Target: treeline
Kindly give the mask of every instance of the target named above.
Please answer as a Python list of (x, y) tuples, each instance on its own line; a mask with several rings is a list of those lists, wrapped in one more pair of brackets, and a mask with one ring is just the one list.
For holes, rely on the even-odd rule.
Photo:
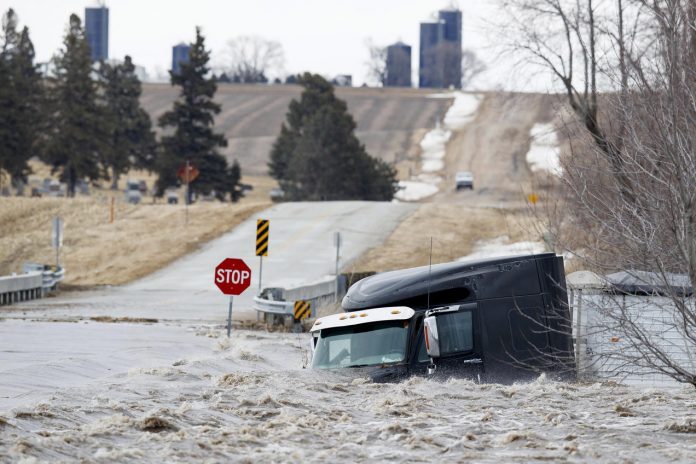
[(230, 166), (218, 149), (227, 145), (224, 136), (214, 132), (214, 116), (220, 112), (220, 106), (213, 101), (217, 87), (215, 79), (208, 77), (210, 52), (206, 49), (200, 29), (196, 29), (196, 41), (191, 45), (189, 62), (181, 64), (180, 74), (171, 74), (171, 83), (181, 88), (180, 96), (171, 109), (159, 118), (158, 123), (164, 134), (158, 142), (148, 114), (140, 106), (141, 85), (131, 58), (127, 56), (118, 64), (100, 63), (95, 67), (91, 60), (89, 47), (79, 16), (71, 15), (61, 49), (50, 64), (50, 71), (43, 74), (36, 63), (34, 50), (27, 26), (19, 30), (17, 15), (10, 9), (3, 15), (0, 63), (0, 176), (8, 176), (15, 188), (25, 184), (31, 172), (29, 161), (35, 155), (49, 165), (67, 186), (68, 195), (73, 197), (79, 180), (110, 181), (112, 188), (116, 188), (119, 178), (133, 169), (144, 169), (159, 174), (155, 192), (160, 197), (168, 187), (178, 186), (177, 170), (187, 162), (197, 167), (200, 173), (190, 186), (192, 194), (214, 194), (218, 199), (235, 201), (241, 197), (241, 169), (236, 161)]

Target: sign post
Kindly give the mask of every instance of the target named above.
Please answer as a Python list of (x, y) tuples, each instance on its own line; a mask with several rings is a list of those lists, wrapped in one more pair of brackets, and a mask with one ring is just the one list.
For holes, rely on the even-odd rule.
[(234, 258), (226, 258), (215, 268), (214, 281), (218, 288), (226, 295), (230, 295), (228, 310), (227, 333), (229, 339), (231, 330), (231, 321), (233, 305), (233, 296), (242, 294), (251, 285), (251, 270), (243, 260)]
[(270, 235), (270, 221), (266, 219), (258, 219), (257, 222), (256, 245), (256, 254), (260, 259), (259, 274), (258, 295), (260, 295), (262, 288), (262, 271), (263, 257), (268, 255), (268, 247)]
[(64, 224), (62, 219), (58, 216), (54, 216), (52, 223), (52, 245), (56, 250), (56, 269), (58, 269), (60, 265), (60, 248), (62, 247), (63, 239), (63, 228)]
[(228, 338), (230, 337), (231, 329), (231, 322), (233, 303), (233, 295), (230, 295), (229, 300), (228, 314), (227, 329), (227, 334)]
[(180, 166), (177, 172), (177, 176), (179, 177), (180, 181), (184, 183), (186, 187), (185, 198), (185, 221), (188, 225), (188, 207), (190, 200), (190, 183), (193, 181), (199, 176), (200, 172), (196, 166), (191, 164), (188, 159), (185, 164)]

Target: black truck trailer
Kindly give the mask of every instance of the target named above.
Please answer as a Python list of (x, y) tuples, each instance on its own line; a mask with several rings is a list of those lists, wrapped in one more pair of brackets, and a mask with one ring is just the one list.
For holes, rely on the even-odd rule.
[(378, 381), (392, 381), (411, 375), (425, 375), (465, 377), (481, 381), (506, 383), (533, 378), (544, 372), (554, 377), (568, 378), (575, 373), (570, 315), (566, 290), (563, 258), (552, 253), (448, 263), (382, 273), (364, 279), (351, 286), (342, 302), (343, 313), (318, 319), (311, 330), (314, 346), (313, 367), (321, 369), (351, 368)]

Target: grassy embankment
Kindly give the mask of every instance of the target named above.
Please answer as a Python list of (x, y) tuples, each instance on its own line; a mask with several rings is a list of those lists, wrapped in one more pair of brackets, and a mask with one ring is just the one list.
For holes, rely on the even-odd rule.
[(374, 271), (378, 272), (427, 265), (429, 261), (430, 247), (430, 238), (433, 237), (432, 254), (432, 264), (453, 261), (470, 253), (474, 250), (477, 241), (494, 239), (506, 235), (510, 242), (531, 241), (540, 240), (535, 224), (536, 220), (524, 209), (503, 209), (468, 207), (460, 204), (446, 203), (423, 203), (419, 209), (399, 225), (384, 244), (369, 251), (349, 266), (351, 271)]

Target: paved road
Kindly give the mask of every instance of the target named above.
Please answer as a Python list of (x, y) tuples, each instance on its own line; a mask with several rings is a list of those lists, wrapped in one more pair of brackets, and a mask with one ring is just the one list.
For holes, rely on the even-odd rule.
[[(462, 203), (472, 206), (485, 207), (523, 208), (526, 204), (526, 194), (532, 191), (532, 175), (526, 163), (526, 157), (530, 144), (530, 130), (536, 122), (547, 121), (552, 117), (550, 112), (553, 107), (552, 97), (534, 94), (500, 94), (492, 93), (487, 95), (477, 110), (476, 118), (461, 130), (454, 134), (447, 147), (446, 165), (447, 171), (440, 193), (428, 199), (433, 202)], [(469, 171), (473, 173), (475, 187), (473, 191), (466, 190), (456, 191), (454, 177), (457, 171)]]
[[(0, 314), (10, 318), (54, 319), (97, 316), (154, 318), (163, 321), (178, 321), (219, 323), (225, 320), (228, 300), (213, 284), (213, 268), (225, 257), (243, 258), (252, 269), (252, 287), (239, 297), (235, 297), (234, 319), (256, 318), (251, 308), (252, 300), (258, 289), (259, 258), (254, 255), (256, 216), (239, 226), (231, 232), (209, 243), (202, 249), (137, 282), (121, 287), (90, 292), (77, 292), (58, 297), (28, 302)], [(415, 205), (372, 202), (341, 202), (321, 203), (282, 203), (257, 215), (270, 220), (269, 256), (263, 262), (263, 287), (308, 283), (334, 273), (335, 264), (334, 231), (341, 231), (343, 239), (341, 261), (343, 265), (361, 255), (364, 251), (381, 243), (407, 214), (414, 210)]]

